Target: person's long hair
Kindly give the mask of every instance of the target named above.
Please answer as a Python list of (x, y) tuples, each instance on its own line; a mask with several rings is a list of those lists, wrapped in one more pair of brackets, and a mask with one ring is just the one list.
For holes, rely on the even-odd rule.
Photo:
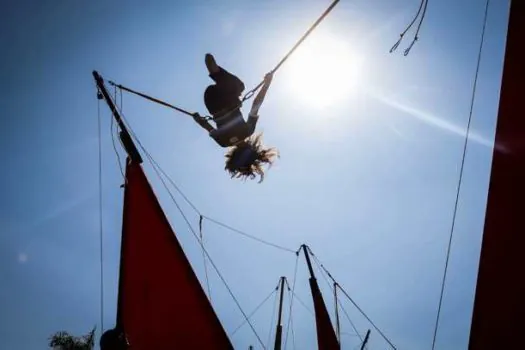
[(237, 177), (235, 178), (253, 179), (260, 175), (259, 183), (264, 180), (265, 171), (263, 166), (267, 163), (270, 167), (272, 165), (276, 157), (280, 157), (276, 148), (265, 148), (262, 142), (262, 133), (249, 138), (241, 143), (229, 149), (225, 156), (226, 159), (225, 170), (229, 172), (232, 178)]

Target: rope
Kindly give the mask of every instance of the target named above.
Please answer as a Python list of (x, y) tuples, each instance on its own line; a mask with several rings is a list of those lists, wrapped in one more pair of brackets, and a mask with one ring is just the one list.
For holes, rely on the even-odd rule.
[(285, 247), (262, 239), (232, 227), (228, 225), (210, 217), (202, 214), (200, 210), (192, 203), (176, 183), (172, 179), (153, 158), (152, 160), (159, 170), (167, 179), (170, 183), (175, 189), (192, 208), (198, 215), (207, 220), (231, 231), (261, 243), (281, 250), (290, 252), (295, 254), (295, 251), (291, 249)]
[(293, 318), (293, 314), (290, 314), (289, 317), (290, 322), (291, 326), (292, 340), (293, 349), (295, 350), (296, 348), (295, 336), (294, 327)]
[(328, 276), (335, 284), (343, 293), (350, 301), (356, 308), (367, 320), (382, 337), (394, 350), (396, 350), (396, 347), (394, 345), (375, 324), (357, 304), (349, 295), (324, 266), (311, 250), (308, 246), (311, 255), (314, 256), (314, 260), (318, 261), (320, 267), (325, 271)]
[(152, 160), (157, 167), (158, 167), (160, 172), (166, 177), (168, 181), (175, 189), (192, 209), (199, 215), (202, 216), (201, 212), (198, 209), (188, 198), (180, 188), (172, 179), (162, 168), (153, 158)]
[[(208, 294), (210, 301), (212, 300), (211, 291), (209, 281), (207, 263), (206, 257), (204, 253), (205, 252), (202, 253), (203, 259), (203, 260), (205, 275), (206, 282)], [(200, 239), (203, 245), (204, 245), (202, 229), (203, 218), (204, 217), (200, 216), (199, 221), (199, 229)]]
[(194, 117), (196, 113), (195, 112), (191, 112), (163, 101), (140, 92), (131, 89), (124, 86), (120, 84), (117, 84), (112, 81), (108, 81), (108, 83), (116, 88), (118, 88), (125, 91), (139, 96), (144, 98), (148, 100), (164, 106), (177, 111), (186, 115)]
[(413, 40), (407, 49), (405, 49), (404, 54), (404, 56), (407, 56), (415, 43), (419, 38), (419, 32), (425, 16), (428, 4), (428, 0), (426, 0), (425, 3), (422, 13), (420, 22), (419, 23), (414, 37)]
[(351, 302), (358, 310), (368, 321), (374, 328), (390, 346), (395, 350), (397, 350), (395, 346), (384, 334), (375, 324), (354, 301), (343, 288), (341, 285), (337, 284), (337, 286)]
[(472, 91), (468, 121), (466, 131), (465, 141), (463, 147), (462, 157), (456, 195), (454, 206), (451, 228), (448, 243), (440, 294), (436, 319), (432, 344), (432, 350), (434, 350), (437, 336), (444, 292), (452, 244), (458, 208), (465, 163), (471, 123), (472, 119), (475, 100), (479, 73), (484, 40), (488, 16), (488, 11), (490, 3), (490, 0), (486, 0), (484, 16), (476, 67)]
[[(362, 343), (364, 340), (361, 335), (358, 331), (355, 325), (352, 321), (348, 313), (344, 307), (339, 302), (341, 309), (345, 315), (352, 327), (355, 332), (355, 333), (359, 338), (361, 341)], [(340, 301), (339, 297), (338, 300)]]
[[(111, 122), (110, 123), (110, 131), (112, 142), (113, 148), (117, 158), (117, 160), (121, 175), (124, 180), (125, 183), (126, 181), (126, 177), (124, 173), (120, 156), (118, 150), (116, 146), (115, 139), (114, 125), (115, 121), (114, 118), (110, 118)], [(122, 110), (122, 93), (120, 94), (121, 98), (121, 105), (120, 109)], [(114, 92), (115, 96), (114, 98), (116, 102), (116, 87)], [(117, 138), (123, 147), (122, 142), (118, 136)]]
[(417, 13), (409, 24), (401, 34), (399, 40), (394, 44), (390, 50), (390, 53), (394, 52), (398, 47), (403, 39), (405, 35), (415, 23), (422, 10), (423, 12), (419, 23), (413, 40), (409, 46), (404, 52), (404, 56), (407, 56), (413, 46), (418, 39), (418, 35), (424, 18), (425, 17), (428, 3), (428, 0), (421, 0)]
[[(293, 292), (294, 297), (315, 319), (315, 315), (313, 311), (307, 306), (305, 302), (301, 300), (297, 294), (298, 293)], [(291, 289), (290, 288), (288, 284), (288, 291), (292, 293)]]
[(285, 251), (296, 254), (296, 251), (293, 250), (262, 239), (254, 236), (223, 223), (204, 215), (203, 216), (204, 218), (220, 226), (230, 230), (230, 231), (235, 232), (241, 235), (256, 241), (263, 244)]
[(274, 306), (272, 312), (272, 317), (270, 317), (270, 325), (267, 340), (266, 345), (267, 343), (267, 347), (270, 347), (270, 344), (274, 323), (275, 318), (273, 316), (275, 315), (278, 303), (279, 303), (279, 301), (277, 293), (276, 293), (274, 302)]
[[(293, 284), (292, 289), (292, 294), (290, 298), (289, 317), (286, 331), (284, 348), (286, 349), (288, 341), (288, 333), (290, 329), (290, 326), (292, 311), (294, 299), (294, 294), (297, 276), (298, 269), (299, 249), (296, 253), (296, 258), (294, 270)], [(286, 282), (289, 288), (288, 282), (287, 280)]]
[[(340, 0), (334, 0), (332, 3), (325, 11), (307, 31), (292, 48), (271, 71), (271, 74), (275, 73), (281, 66), (292, 54), (311, 33), (319, 24), (331, 11), (337, 4)], [(246, 93), (242, 99), (242, 103), (243, 102), (251, 98), (258, 89), (264, 84), (264, 79), (255, 87)]]
[[(248, 315), (248, 318), (250, 318), (255, 315), (256, 312), (270, 299), (273, 294), (276, 294), (278, 287), (275, 287), (270, 294), (266, 296), (262, 302)], [(232, 331), (231, 336), (232, 336), (241, 328), (246, 324), (246, 320), (243, 321), (243, 322)]]
[(103, 265), (104, 267), (103, 254), (103, 199), (102, 176), (102, 137), (101, 124), (100, 101), (101, 96), (100, 93), (97, 95), (98, 99), (97, 105), (98, 123), (98, 146), (99, 150), (98, 155), (98, 174), (99, 196), (99, 230), (100, 268), (100, 312), (101, 334), (102, 335), (104, 328), (104, 272)]

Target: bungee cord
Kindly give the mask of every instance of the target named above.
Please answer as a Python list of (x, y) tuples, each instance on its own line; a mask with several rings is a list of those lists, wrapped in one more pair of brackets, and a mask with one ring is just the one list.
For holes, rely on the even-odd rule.
[(407, 56), (410, 52), (415, 43), (419, 38), (419, 33), (424, 19), (426, 14), (428, 4), (428, 0), (421, 0), (417, 13), (409, 24), (401, 34), (399, 40), (394, 44), (390, 50), (390, 53), (393, 53), (398, 47), (402, 41), (407, 32), (411, 29), (420, 15), (421, 13), (421, 17), (411, 44), (406, 48), (404, 52), (404, 56)]
[(490, 0), (486, 0), (482, 27), (476, 66), (471, 95), (468, 120), (465, 135), (465, 140), (463, 145), (461, 162), (455, 199), (451, 225), (447, 247), (442, 279), (439, 299), (432, 343), (432, 350), (434, 350), (436, 343), (442, 306), (445, 287), (448, 269), (453, 240), (461, 190), (465, 164), (466, 159), (466, 155), (469, 138), (474, 106), (476, 97), (477, 87), (485, 35), (488, 18), (488, 13), (490, 2)]
[[(192, 112), (180, 107), (174, 105), (143, 93), (114, 82), (112, 81), (108, 81), (109, 84), (124, 91), (134, 94), (155, 103), (159, 104), (186, 115), (196, 118), (202, 118), (205, 120), (213, 120), (213, 118), (209, 116), (201, 117), (198, 112)], [(295, 51), (332, 10), (339, 2), (341, 0), (334, 0), (331, 4), (306, 32), (290, 50), (269, 73), (274, 74), (288, 59)], [(243, 105), (241, 104), (253, 97), (253, 95), (265, 84), (263, 79), (259, 84), (244, 94), (241, 100), (240, 105), (235, 107), (235, 109)]]
[[(324, 19), (338, 3), (340, 0), (334, 0), (332, 3), (318, 19), (314, 23), (299, 40), (292, 48), (281, 60), (269, 73), (274, 74), (287, 60), (293, 53), (311, 33)], [(242, 99), (243, 102), (252, 97), (257, 90), (265, 83), (262, 80), (258, 85), (246, 93)]]

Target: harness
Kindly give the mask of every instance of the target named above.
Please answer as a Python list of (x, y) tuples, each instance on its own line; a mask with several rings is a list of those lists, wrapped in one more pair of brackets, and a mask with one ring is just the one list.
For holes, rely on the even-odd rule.
[(239, 132), (239, 129), (244, 130), (244, 127), (246, 127), (246, 123), (239, 108), (224, 115), (214, 119), (217, 124), (217, 129), (211, 131), (210, 136), (220, 143), (223, 147), (232, 146), (244, 141), (245, 137), (244, 138), (243, 132)]

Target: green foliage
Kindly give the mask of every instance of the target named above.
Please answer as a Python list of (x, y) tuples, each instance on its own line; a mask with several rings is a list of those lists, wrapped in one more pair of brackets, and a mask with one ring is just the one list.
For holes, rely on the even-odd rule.
[(63, 331), (58, 332), (52, 335), (49, 339), (49, 345), (52, 349), (57, 350), (93, 350), (95, 342), (95, 327), (88, 334), (79, 337), (71, 335), (67, 332)]

